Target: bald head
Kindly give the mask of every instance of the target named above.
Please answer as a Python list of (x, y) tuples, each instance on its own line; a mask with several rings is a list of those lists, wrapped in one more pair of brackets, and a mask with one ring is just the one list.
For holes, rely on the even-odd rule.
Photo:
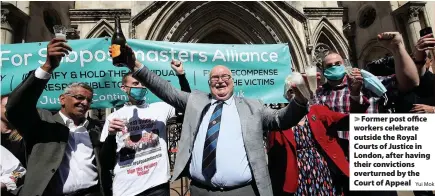
[(225, 72), (229, 73), (230, 76), (232, 76), (232, 74), (229, 68), (223, 65), (216, 65), (216, 66), (212, 68), (211, 72), (209, 73), (209, 77), (211, 78), (213, 74), (213, 73), (225, 71)]
[(234, 89), (234, 85), (231, 72), (230, 69), (225, 66), (221, 65), (216, 65), (218, 66), (213, 67), (209, 75), (209, 85), (211, 93), (214, 99), (220, 100), (224, 101), (228, 99), (232, 96)]

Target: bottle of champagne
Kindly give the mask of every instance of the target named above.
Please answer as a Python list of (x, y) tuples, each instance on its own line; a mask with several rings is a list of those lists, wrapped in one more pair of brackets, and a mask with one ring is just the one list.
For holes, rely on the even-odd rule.
[(118, 67), (125, 67), (127, 61), (126, 48), (125, 46), (127, 42), (125, 37), (122, 31), (121, 26), (120, 18), (119, 16), (115, 16), (115, 29), (111, 42), (112, 55), (113, 65), (114, 65)]

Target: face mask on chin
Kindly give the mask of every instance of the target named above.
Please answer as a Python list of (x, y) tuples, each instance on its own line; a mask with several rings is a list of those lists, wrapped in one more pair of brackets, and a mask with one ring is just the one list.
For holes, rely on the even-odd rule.
[(140, 104), (145, 102), (146, 98), (147, 90), (146, 88), (138, 87), (130, 87), (130, 91), (129, 95), (136, 101)]
[(324, 70), (324, 73), (323, 73), (326, 79), (336, 81), (342, 79), (345, 75), (346, 74), (345, 69), (343, 65), (337, 65), (330, 67)]

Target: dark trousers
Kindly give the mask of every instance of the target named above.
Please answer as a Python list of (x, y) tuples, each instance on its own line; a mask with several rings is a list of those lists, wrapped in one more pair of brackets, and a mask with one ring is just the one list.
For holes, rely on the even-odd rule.
[(149, 189), (144, 191), (144, 192), (138, 194), (135, 196), (170, 196), (170, 187), (169, 182), (168, 182)]
[(73, 193), (65, 194), (62, 196), (100, 196), (102, 195), (100, 191), (99, 185), (95, 185), (91, 187), (85, 189), (79, 190)]
[(191, 196), (259, 196), (258, 190), (256, 186), (253, 182), (250, 184), (243, 186), (231, 189), (228, 189), (220, 190), (216, 188), (211, 188), (203, 185), (197, 182), (192, 181), (191, 183), (190, 190)]

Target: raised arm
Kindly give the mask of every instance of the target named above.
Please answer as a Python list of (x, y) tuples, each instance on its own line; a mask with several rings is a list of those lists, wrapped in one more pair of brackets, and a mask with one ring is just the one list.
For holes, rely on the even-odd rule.
[(177, 110), (184, 111), (187, 103), (188, 98), (191, 93), (184, 92), (174, 87), (167, 81), (158, 76), (153, 72), (146, 67), (142, 65), (142, 67), (133, 73), (133, 77), (144, 84), (150, 91), (165, 102), (177, 109)]
[[(9, 121), (24, 138), (29, 138), (33, 133), (36, 126), (37, 128), (41, 120), (36, 107), (37, 102), (50, 78), (50, 76), (54, 69), (58, 67), (61, 59), (65, 54), (67, 52), (72, 50), (66, 43), (65, 39), (52, 39), (47, 46), (47, 59), (44, 65), (39, 68), (35, 71), (29, 73), (29, 75), (21, 84), (16, 87), (10, 95), (6, 107), (6, 116)], [(24, 119), (25, 123), (22, 123)]]
[[(18, 86), (13, 90), (9, 97), (8, 104), (7, 102), (5, 115), (8, 120), (17, 130), (21, 135), (25, 138), (29, 137), (32, 133), (34, 127), (38, 127), (41, 120), (38, 114), (36, 106), (39, 98), (42, 93), (46, 83), (49, 81), (47, 80), (40, 79), (35, 76), (35, 71), (31, 71), (26, 79)], [(22, 123), (25, 118), (26, 123)]]
[[(275, 110), (263, 105), (262, 111), (263, 123), (263, 129), (266, 130), (279, 131), (289, 129), (298, 123), (302, 118), (308, 111), (306, 103), (307, 103), (307, 100), (302, 94), (296, 86), (296, 85), (291, 82), (285, 82), (285, 92), (284, 97), (288, 100), (290, 104), (283, 108), (279, 110)], [(305, 83), (308, 84), (308, 82)]]
[(181, 62), (173, 60), (171, 63), (171, 68), (175, 71), (177, 76), (179, 80), (179, 83), (181, 90), (182, 91), (191, 93), (191, 89), (188, 81), (186, 77), (183, 65)]
[[(275, 110), (268, 107), (264, 106), (262, 110), (263, 128), (265, 130), (285, 130), (290, 128), (297, 124), (307, 112), (307, 108), (306, 105), (301, 104), (293, 99), (290, 104), (283, 108), (279, 110)], [(260, 104), (264, 104), (261, 101)]]
[[(190, 93), (183, 92), (179, 90), (174, 87), (167, 81), (158, 76), (137, 60), (132, 50), (129, 46), (126, 46), (128, 58), (129, 60), (125, 63), (129, 69), (134, 73), (131, 75), (143, 84), (154, 94), (165, 102), (177, 109), (177, 110), (184, 111), (187, 103), (188, 98)], [(109, 47), (109, 52), (111, 55), (111, 50)]]
[(395, 65), (395, 72), (397, 79), (398, 85), (398, 89), (402, 92), (407, 92), (411, 90), (419, 85), (419, 75), (417, 69), (413, 60), (410, 56), (406, 50), (403, 39), (400, 33), (396, 32), (386, 32), (378, 35), (378, 39), (380, 43), (392, 51), (394, 59)]

